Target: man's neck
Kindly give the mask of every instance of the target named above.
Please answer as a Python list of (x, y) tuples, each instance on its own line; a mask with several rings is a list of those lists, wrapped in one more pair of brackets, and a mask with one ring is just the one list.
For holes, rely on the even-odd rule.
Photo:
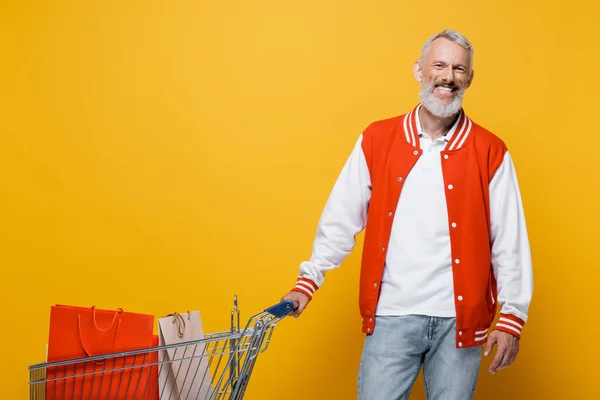
[(450, 117), (444, 118), (438, 117), (430, 113), (425, 107), (421, 106), (419, 109), (419, 118), (422, 130), (430, 136), (432, 140), (434, 140), (447, 134), (456, 121), (459, 113), (456, 114)]

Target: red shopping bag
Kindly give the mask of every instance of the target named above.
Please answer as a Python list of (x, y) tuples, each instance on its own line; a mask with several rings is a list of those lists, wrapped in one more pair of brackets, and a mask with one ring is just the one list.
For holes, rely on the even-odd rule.
[[(51, 308), (49, 339), (48, 344), (48, 362), (65, 361), (132, 350), (149, 349), (157, 345), (157, 337), (153, 333), (154, 317), (150, 315), (113, 310), (100, 310), (94, 307), (89, 308), (57, 305)], [(149, 351), (142, 354), (112, 357), (92, 361), (80, 360), (47, 369), (46, 400), (93, 398), (104, 399), (136, 399), (153, 400), (158, 398), (154, 387), (158, 382), (157, 353)]]

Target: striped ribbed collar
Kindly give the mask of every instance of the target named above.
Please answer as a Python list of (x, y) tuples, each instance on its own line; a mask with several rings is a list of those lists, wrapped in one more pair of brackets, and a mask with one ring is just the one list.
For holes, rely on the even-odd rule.
[[(472, 122), (466, 115), (462, 108), (458, 119), (450, 133), (448, 142), (445, 149), (446, 151), (457, 150), (461, 148), (465, 145), (467, 139), (470, 135), (472, 126)], [(404, 116), (402, 126), (407, 142), (414, 147), (420, 148), (419, 132), (419, 128), (417, 124), (417, 114), (422, 104), (418, 104), (414, 109)]]

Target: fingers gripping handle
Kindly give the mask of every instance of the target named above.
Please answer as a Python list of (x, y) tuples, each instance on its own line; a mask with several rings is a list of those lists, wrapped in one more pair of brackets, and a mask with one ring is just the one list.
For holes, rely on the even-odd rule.
[(265, 310), (273, 315), (278, 318), (284, 317), (298, 307), (298, 303), (290, 300), (286, 300)]

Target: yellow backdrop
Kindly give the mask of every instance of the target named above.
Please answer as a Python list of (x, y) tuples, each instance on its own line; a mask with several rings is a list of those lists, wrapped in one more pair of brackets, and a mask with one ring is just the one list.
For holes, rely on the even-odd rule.
[[(404, 113), (416, 104), (418, 87), (412, 76), (412, 65), (428, 35), (448, 27), (466, 33), (476, 48), (475, 79), (464, 104), (472, 118), (500, 135), (509, 145), (517, 166), (529, 225), (535, 270), (535, 294), (517, 362), (509, 369), (490, 377), (486, 371), (491, 359), (484, 361), (476, 399), (599, 399), (597, 342), (599, 274), (597, 235), (600, 173), (596, 163), (598, 46), (597, 37), (598, 6), (587, 0), (560, 2), (510, 0), (502, 2), (468, 0), (463, 2), (337, 1), (52, 1), (4, 1), (1, 9), (0, 120), (1, 303), (0, 372), (2, 399), (27, 399), (28, 365), (43, 361), (51, 304), (60, 303), (161, 314), (200, 309), (206, 332), (228, 329), (233, 295), (239, 295), (243, 319), (275, 303), (294, 283), (299, 262), (309, 257), (316, 224), (331, 187), (359, 133), (372, 121)], [(342, 268), (332, 273), (302, 318), (284, 320), (277, 328), (271, 348), (258, 360), (247, 399), (353, 399), (362, 341), (357, 295), (361, 242)], [(421, 378), (412, 399), (423, 399)]]

